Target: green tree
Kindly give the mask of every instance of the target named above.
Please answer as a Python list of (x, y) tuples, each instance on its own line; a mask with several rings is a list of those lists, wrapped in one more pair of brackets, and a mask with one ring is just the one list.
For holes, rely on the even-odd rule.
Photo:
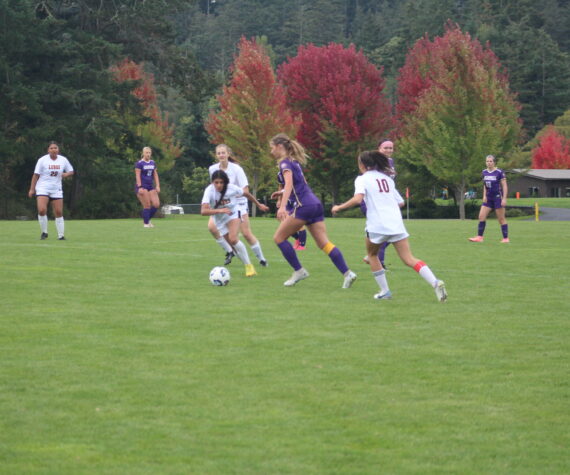
[[(422, 40), (416, 44), (422, 54), (415, 54), (414, 49), (410, 52), (410, 61), (402, 70), (400, 79), (403, 85), (421, 84), (415, 90), (416, 98), (402, 97), (407, 105), (400, 115), (402, 136), (398, 143), (401, 156), (412, 164), (425, 166), (433, 175), (453, 188), (460, 207), (460, 218), (465, 219), (464, 194), (467, 188), (478, 183), (482, 160), (489, 153), (501, 156), (510, 151), (519, 139), (521, 127), (518, 118), (518, 107), (498, 61), (491, 50), (482, 48), (480, 43), (461, 31), (457, 26), (450, 26), (444, 36), (435, 38), (433, 42)], [(402, 87), (401, 91), (414, 89)]]

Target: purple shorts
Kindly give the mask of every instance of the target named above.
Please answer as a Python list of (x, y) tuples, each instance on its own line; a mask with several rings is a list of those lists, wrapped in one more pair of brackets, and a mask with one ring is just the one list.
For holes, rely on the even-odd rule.
[(492, 209), (498, 209), (502, 208), (502, 199), (500, 195), (496, 195), (498, 196), (491, 197), (487, 197), (486, 201), (482, 203), (482, 205)]
[(298, 219), (305, 221), (307, 225), (309, 225), (318, 222), (324, 221), (324, 211), (323, 206), (320, 202), (315, 204), (306, 205), (298, 207), (293, 211), (292, 216)]
[[(155, 188), (151, 185), (142, 185), (140, 188), (146, 189), (147, 191), (151, 191)], [(136, 194), (137, 194), (139, 190), (139, 188), (136, 184), (134, 188), (135, 195)]]

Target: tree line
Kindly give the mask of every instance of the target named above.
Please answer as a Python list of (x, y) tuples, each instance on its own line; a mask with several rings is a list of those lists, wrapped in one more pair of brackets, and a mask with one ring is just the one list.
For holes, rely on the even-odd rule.
[[(133, 215), (137, 203), (131, 192), (133, 165), (144, 145), (152, 144), (160, 169), (164, 200), (195, 200), (197, 188), (205, 178), (201, 171), (212, 161), (210, 140), (227, 140), (206, 128), (208, 117), (220, 107), (219, 99), (235, 77), (234, 65), (241, 38), (258, 38), (268, 56), (272, 71), (293, 65), (291, 60), (314, 47), (324, 50), (332, 41), (343, 52), (352, 48), (380, 73), (381, 95), (388, 116), (395, 112), (401, 96), (399, 77), (411, 50), (419, 42), (443, 38), (450, 23), (484, 47), (488, 44), (503, 71), (519, 107), (520, 127), (517, 139), (505, 141), (512, 150), (518, 145), (530, 164), (529, 146), (541, 130), (564, 114), (570, 104), (569, 1), (549, 0), (544, 2), (476, 0), (451, 1), (419, 0), (396, 1), (348, 0), (265, 0), (136, 1), (113, 2), (84, 0), (20, 1), (0, 0), (0, 144), (1, 166), (0, 217), (29, 214), (32, 205), (24, 197), (36, 159), (43, 154), (48, 140), (57, 140), (78, 171), (66, 194), (71, 215), (78, 217), (116, 217)], [(354, 152), (384, 132), (400, 133), (386, 124), (355, 141), (346, 140), (330, 120), (318, 130), (318, 147), (309, 147), (319, 160), (310, 168), (316, 180), (325, 184), (322, 191), (337, 199), (350, 192), (350, 180), (340, 174), (346, 169), (340, 157), (354, 157)], [(412, 182), (415, 173), (434, 183), (433, 163), (417, 161), (418, 151), (426, 152), (425, 145), (402, 140), (402, 151), (406, 156), (403, 179), (408, 171)], [(417, 137), (423, 123), (433, 125), (424, 131), (442, 130), (441, 111), (434, 115), (433, 108), (442, 103), (432, 91), (430, 112), (424, 104), (417, 123), (397, 123)], [(458, 156), (448, 142), (439, 142), (425, 156)], [(296, 114), (305, 115), (299, 129), (309, 120), (309, 112), (302, 112), (289, 92), (286, 99)], [(258, 169), (262, 191), (267, 167), (266, 163)], [(345, 103), (358, 106), (345, 97)]]

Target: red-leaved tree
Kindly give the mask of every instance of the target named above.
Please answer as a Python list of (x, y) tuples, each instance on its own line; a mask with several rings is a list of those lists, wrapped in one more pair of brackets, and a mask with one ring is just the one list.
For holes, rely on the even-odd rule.
[(269, 191), (271, 185), (275, 180), (277, 169), (268, 151), (270, 139), (275, 135), (282, 132), (294, 137), (297, 133), (298, 123), (287, 106), (283, 89), (277, 81), (268, 55), (264, 47), (255, 40), (248, 40), (242, 36), (238, 46), (239, 51), (231, 68), (232, 78), (230, 84), (224, 86), (222, 94), (218, 96), (219, 110), (211, 112), (206, 122), (206, 129), (211, 136), (213, 143), (225, 143), (231, 148), (248, 176), (253, 194)]
[[(148, 119), (145, 123), (134, 126), (136, 134), (142, 138), (145, 144), (156, 150), (159, 150), (161, 158), (157, 163), (161, 170), (171, 169), (175, 161), (182, 153), (182, 149), (177, 143), (174, 136), (174, 127), (169, 124), (166, 114), (162, 113), (158, 105), (157, 96), (153, 75), (145, 72), (142, 64), (138, 64), (126, 58), (112, 69), (116, 79), (121, 82), (126, 81), (138, 81), (139, 85), (131, 92), (141, 103), (144, 116)], [(130, 121), (126, 118), (127, 122), (135, 123), (139, 121)]]
[(351, 192), (352, 179), (357, 171), (355, 158), (358, 151), (371, 146), (392, 128), (391, 107), (384, 94), (385, 83), (380, 70), (367, 60), (362, 51), (357, 51), (353, 44), (348, 47), (330, 42), (328, 46), (318, 47), (311, 44), (299, 47), (297, 55), (280, 66), (278, 73), (280, 79), (286, 87), (287, 100), (292, 109), (301, 116), (302, 122), (298, 136), (299, 141), (306, 147), (312, 158), (309, 171), (332, 195), (334, 201), (338, 201), (341, 194)]
[(558, 132), (554, 126), (548, 126), (546, 132), (542, 136), (538, 145), (532, 152), (532, 169), (570, 169), (570, 140)]

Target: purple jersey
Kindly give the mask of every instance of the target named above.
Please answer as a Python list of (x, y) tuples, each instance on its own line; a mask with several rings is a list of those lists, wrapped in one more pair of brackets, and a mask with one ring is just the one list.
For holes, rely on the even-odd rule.
[(493, 199), (502, 198), (502, 191), (501, 180), (506, 178), (504, 172), (500, 169), (496, 169), (490, 173), (486, 168), (482, 172), (482, 177), (485, 189), (487, 201), (489, 201)]
[(299, 163), (293, 160), (286, 158), (279, 163), (279, 173), (283, 176), (283, 171), (288, 170), (292, 173), (293, 183), (293, 187), (289, 201), (293, 204), (295, 209), (305, 206), (315, 204), (320, 204), (320, 202), (307, 183), (301, 167)]
[(136, 164), (135, 168), (140, 170), (141, 186), (146, 189), (150, 190), (154, 188), (153, 183), (154, 173), (156, 166), (154, 160), (147, 161), (140, 159)]
[[(296, 205), (295, 197), (293, 193), (291, 193), (286, 205), (286, 210), (290, 213), (295, 209)], [(283, 187), (284, 187), (285, 183), (284, 179), (283, 174), (280, 170), (277, 175), (277, 179), (279, 184)]]

